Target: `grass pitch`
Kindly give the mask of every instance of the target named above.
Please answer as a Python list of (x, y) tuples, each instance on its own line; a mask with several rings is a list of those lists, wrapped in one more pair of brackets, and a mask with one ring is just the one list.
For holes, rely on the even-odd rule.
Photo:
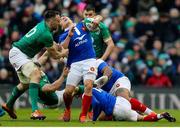
[[(9, 118), (8, 114), (6, 112), (6, 115), (2, 117), (0, 117), (0, 125), (1, 127), (10, 126), (16, 126), (14, 127), (21, 126), (41, 126), (39, 127), (47, 126), (66, 127), (78, 127), (76, 126), (83, 127), (121, 127), (119, 126), (125, 127), (127, 126), (132, 127), (145, 127), (143, 126), (150, 127), (175, 127), (180, 126), (180, 110), (163, 110), (169, 112), (174, 116), (176, 117), (177, 121), (174, 123), (169, 122), (165, 120), (164, 119), (157, 122), (139, 122), (115, 121), (97, 121), (94, 125), (92, 122), (82, 123), (79, 122), (78, 119), (80, 111), (80, 109), (74, 108), (72, 110), (72, 118), (70, 122), (67, 122), (59, 121), (58, 118), (63, 111), (63, 109), (45, 109), (41, 111), (48, 117), (44, 120), (31, 120), (30, 117), (31, 110), (29, 109), (18, 109), (17, 112), (18, 119), (14, 120)], [(161, 111), (156, 111), (159, 112), (163, 112)]]

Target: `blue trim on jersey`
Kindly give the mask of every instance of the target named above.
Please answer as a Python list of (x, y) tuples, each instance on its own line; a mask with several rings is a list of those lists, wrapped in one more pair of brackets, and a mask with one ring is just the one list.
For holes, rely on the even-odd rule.
[[(110, 79), (108, 81), (102, 88), (104, 90), (108, 92), (109, 92), (114, 84), (117, 80), (118, 79), (124, 76), (124, 74), (116, 69), (112, 67), (110, 67), (112, 71), (112, 75)], [(101, 77), (102, 75), (103, 77), (103, 73), (102, 72), (105, 67), (109, 65), (105, 62), (102, 62), (98, 67), (98, 74), (97, 78)]]
[[(90, 32), (87, 30), (86, 29), (83, 23), (81, 22), (79, 22), (76, 26), (75, 28), (74, 35), (71, 37), (68, 48), (69, 50), (69, 52), (67, 64), (69, 67), (72, 63), (80, 61), (87, 59), (94, 58), (96, 57), (95, 52), (93, 46), (93, 42)], [(62, 33), (59, 37), (59, 41), (60, 43), (64, 41), (66, 38), (68, 34), (68, 31), (70, 30), (65, 31), (63, 34)]]
[(109, 116), (113, 114), (113, 110), (116, 102), (116, 97), (106, 92), (101, 89), (93, 88), (92, 91), (93, 100), (92, 98), (93, 115), (93, 121), (96, 121), (98, 117), (101, 112), (101, 111), (105, 111), (103, 112), (108, 116)]

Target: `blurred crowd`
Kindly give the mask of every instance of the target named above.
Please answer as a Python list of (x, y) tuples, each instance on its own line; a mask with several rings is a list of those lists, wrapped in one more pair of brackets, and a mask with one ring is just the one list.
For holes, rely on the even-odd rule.
[[(16, 85), (18, 81), (16, 74), (9, 62), (8, 57), (8, 53), (11, 47), (12, 42), (17, 41), (34, 26), (43, 19), (43, 12), (50, 9), (56, 10), (60, 10), (62, 14), (66, 15), (73, 19), (75, 22), (82, 21), (82, 13), (84, 8), (88, 3), (95, 7), (97, 14), (104, 16), (103, 22), (108, 26), (115, 45), (114, 49), (107, 61), (111, 65), (124, 73), (128, 76), (132, 83), (132, 85), (158, 87), (172, 87), (180, 85), (180, 0), (43, 0), (0, 0), (0, 84), (6, 83)], [(52, 83), (61, 73), (62, 65), (51, 59), (49, 59), (44, 68), (44, 70), (47, 74)]]

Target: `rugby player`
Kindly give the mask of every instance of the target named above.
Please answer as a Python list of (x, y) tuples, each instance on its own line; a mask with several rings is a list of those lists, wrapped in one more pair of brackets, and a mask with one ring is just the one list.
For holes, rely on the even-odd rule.
[(117, 70), (112, 67), (108, 66), (108, 64), (104, 61), (100, 59), (97, 60), (98, 74), (97, 79), (94, 83), (101, 88), (107, 92), (115, 96), (121, 96), (128, 100), (131, 103), (132, 109), (136, 111), (142, 113), (147, 114), (156, 113), (153, 111), (145, 105), (139, 101), (135, 98), (132, 98), (130, 94), (131, 88), (131, 84), (128, 78), (121, 72)]
[[(137, 113), (136, 111), (132, 110), (132, 108), (130, 102), (124, 98), (120, 96), (118, 96), (116, 97), (105, 91), (101, 89), (95, 88), (93, 88), (92, 91), (92, 101), (93, 115), (93, 119), (91, 120), (95, 121), (97, 120), (101, 112), (103, 112), (108, 116), (113, 116), (113, 119), (117, 121), (127, 120), (128, 121), (157, 121), (164, 118), (170, 122), (175, 122), (176, 120), (175, 118), (171, 116), (168, 112), (165, 112), (161, 114), (152, 113), (147, 115), (143, 116)], [(83, 86), (76, 87), (77, 92), (79, 89), (83, 90), (84, 86)]]
[[(16, 71), (18, 75), (20, 82), (13, 90), (12, 94), (9, 98), (6, 104), (3, 104), (2, 107), (13, 119), (16, 119), (17, 117), (13, 110), (13, 105), (17, 98), (21, 95), (29, 88), (29, 94), (31, 101), (32, 107), (32, 111), (31, 118), (45, 118), (45, 116), (39, 110), (37, 105), (38, 97), (38, 89), (40, 85), (39, 84), (41, 76), (41, 69), (33, 62), (32, 58), (37, 54), (44, 48), (46, 48), (50, 56), (55, 59), (58, 59), (62, 57), (67, 56), (68, 52), (68, 50), (66, 49), (62, 49), (60, 46), (58, 49), (56, 44), (53, 40), (52, 32), (58, 28), (60, 20), (60, 16), (59, 12), (51, 10), (49, 10), (45, 12), (44, 16), (44, 20), (38, 24), (33, 28), (24, 36), (18, 41), (13, 43), (13, 46), (9, 53), (9, 59), (11, 64), (12, 64)], [(61, 50), (61, 52), (59, 51), (57, 50)]]
[(79, 119), (80, 122), (85, 122), (88, 110), (91, 104), (92, 98), (92, 90), (93, 82), (96, 78), (96, 57), (95, 52), (93, 46), (93, 41), (89, 30), (94, 30), (97, 23), (98, 24), (99, 23), (101, 18), (98, 17), (91, 21), (91, 24), (86, 24), (86, 21), (79, 22), (79, 23), (74, 26), (73, 22), (67, 17), (65, 17), (67, 16), (61, 17), (61, 24), (60, 24), (65, 31), (61, 36), (60, 34), (59, 40), (64, 48), (68, 48), (69, 50), (67, 65), (68, 66), (70, 67), (70, 71), (67, 77), (66, 86), (64, 94), (65, 110), (62, 119), (65, 121), (70, 121), (71, 113), (71, 106), (73, 97), (72, 96), (73, 91), (74, 92), (75, 88), (83, 78), (85, 88), (84, 93), (84, 95), (82, 99), (82, 108), (81, 113)]
[[(60, 87), (63, 83), (65, 79), (67, 76), (69, 70), (67, 69), (69, 68), (64, 68), (62, 74), (56, 81), (51, 84), (46, 74), (42, 71), (41, 72), (41, 76), (39, 84), (40, 85), (38, 89), (38, 102), (47, 106), (52, 107), (56, 107), (60, 106), (63, 102), (63, 96), (64, 90), (60, 91), (58, 91)], [(34, 62), (39, 68), (46, 63), (49, 57), (49, 55), (47, 51), (37, 60), (39, 61), (35, 62)], [(44, 120), (45, 118), (44, 116), (40, 116), (36, 117), (37, 116), (32, 116), (31, 119), (35, 119)], [(15, 103), (12, 104), (12, 108), (14, 104)], [(11, 115), (10, 116), (11, 118)]]
[[(98, 26), (97, 26), (95, 30), (90, 32), (93, 38), (94, 42), (93, 41), (93, 46), (95, 50), (96, 54), (96, 57), (101, 59), (103, 60), (107, 60), (107, 59), (112, 51), (114, 47), (114, 43), (111, 37), (108, 27), (102, 22), (100, 22)], [(83, 13), (83, 18), (86, 18), (83, 20), (87, 20), (85, 19), (89, 18), (88, 20), (95, 17), (96, 16), (95, 9), (95, 8), (89, 5), (87, 5), (84, 10)]]

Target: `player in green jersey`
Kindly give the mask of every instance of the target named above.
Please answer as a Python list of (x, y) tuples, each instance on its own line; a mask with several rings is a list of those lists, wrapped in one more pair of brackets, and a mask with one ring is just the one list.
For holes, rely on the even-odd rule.
[[(38, 89), (38, 98), (37, 102), (38, 102), (51, 108), (52, 107), (59, 107), (63, 102), (64, 104), (63, 97), (64, 90), (58, 91), (60, 87), (63, 83), (65, 79), (66, 78), (69, 71), (68, 68), (64, 68), (62, 73), (60, 77), (54, 82), (52, 84), (50, 83), (48, 78), (46, 74), (45, 73), (41, 71), (41, 76), (39, 84), (40, 85)], [(48, 52), (46, 52), (37, 60), (39, 61), (34, 63), (39, 67), (40, 67), (46, 63), (48, 58)], [(43, 116), (37, 116), (39, 117), (32, 116), (31, 119), (36, 119), (43, 120), (46, 118)], [(39, 110), (37, 113), (41, 114)], [(14, 102), (12, 105), (13, 108), (14, 104)]]
[[(114, 44), (107, 26), (104, 23), (100, 22), (99, 27), (98, 27), (93, 31), (91, 31), (91, 34), (94, 40), (94, 44), (93, 45), (96, 53), (96, 57), (99, 58), (103, 59), (101, 60), (106, 60), (109, 56), (112, 50), (113, 50)], [(90, 6), (86, 6), (86, 7), (83, 13), (83, 17), (86, 18), (94, 18), (92, 17), (96, 16), (95, 10), (96, 9)]]
[(18, 41), (13, 43), (13, 46), (9, 53), (9, 59), (14, 68), (16, 69), (20, 82), (14, 89), (6, 104), (3, 104), (2, 107), (13, 119), (16, 119), (17, 117), (13, 110), (13, 105), (17, 98), (22, 94), (29, 88), (29, 95), (31, 100), (32, 108), (32, 112), (31, 117), (40, 118), (45, 117), (38, 109), (37, 103), (38, 99), (38, 93), (39, 83), (41, 76), (41, 70), (34, 62), (32, 58), (44, 48), (46, 48), (50, 56), (55, 59), (58, 59), (62, 57), (67, 56), (68, 52), (68, 50), (61, 47), (57, 47), (56, 43), (53, 41), (52, 32), (58, 28), (60, 20), (60, 17), (59, 12), (51, 10), (45, 12), (44, 16), (44, 20), (38, 24), (33, 28), (23, 37)]

